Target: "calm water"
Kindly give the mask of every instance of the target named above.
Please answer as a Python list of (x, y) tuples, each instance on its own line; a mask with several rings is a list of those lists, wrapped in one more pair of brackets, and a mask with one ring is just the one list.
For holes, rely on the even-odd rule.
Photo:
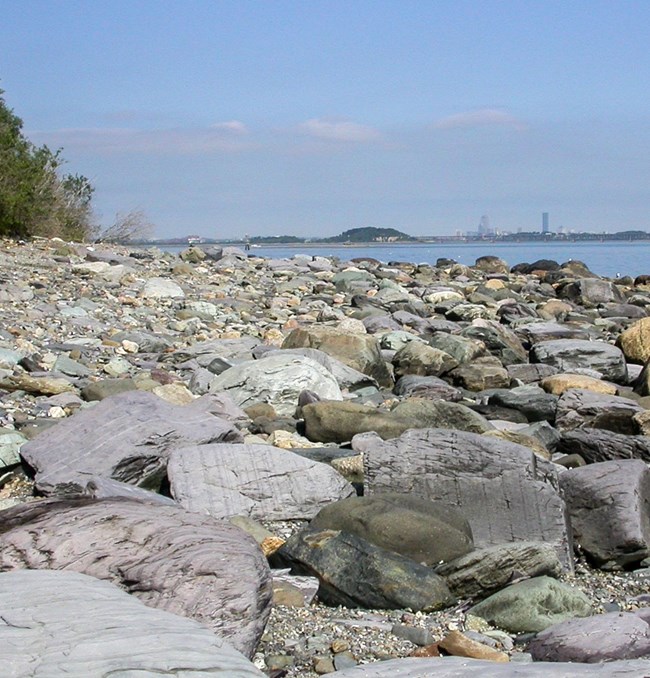
[[(434, 264), (439, 257), (449, 258), (466, 265), (472, 265), (479, 256), (494, 255), (503, 259), (511, 266), (524, 262), (532, 263), (540, 259), (551, 259), (562, 263), (572, 259), (582, 261), (596, 274), (606, 277), (630, 275), (650, 274), (650, 242), (589, 242), (543, 243), (526, 242), (522, 243), (461, 243), (429, 244), (392, 244), (360, 247), (352, 246), (326, 246), (256, 247), (251, 250), (250, 254), (271, 258), (290, 258), (297, 254), (306, 254), (312, 256), (336, 256), (343, 261), (358, 257), (369, 256), (384, 262), (399, 261)], [(178, 251), (185, 247), (168, 248)]]

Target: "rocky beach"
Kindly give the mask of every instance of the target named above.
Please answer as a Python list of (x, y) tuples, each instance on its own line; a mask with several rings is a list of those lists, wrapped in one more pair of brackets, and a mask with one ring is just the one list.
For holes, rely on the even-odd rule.
[(650, 676), (650, 276), (603, 278), (578, 261), (509, 262), (483, 255), (470, 267), (442, 258), (434, 265), (314, 256), (270, 259), (229, 247), (188, 248), (179, 254), (103, 244), (84, 245), (41, 239), (26, 243), (0, 242), (0, 673), (4, 676), (315, 676), (333, 673), (342, 678), (489, 676)]

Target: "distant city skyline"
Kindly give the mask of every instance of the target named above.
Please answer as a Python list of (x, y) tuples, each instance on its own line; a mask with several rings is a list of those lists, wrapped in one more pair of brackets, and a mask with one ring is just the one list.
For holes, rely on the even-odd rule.
[(4, 0), (1, 27), (0, 85), (7, 103), (24, 121), (25, 134), (35, 143), (63, 149), (67, 172), (85, 174), (97, 188), (94, 202), (98, 220), (106, 226), (119, 214), (142, 209), (156, 226), (159, 239), (190, 233), (212, 238), (242, 237), (246, 233), (328, 237), (355, 227), (389, 227), (415, 235), (476, 231), (482, 215), (488, 215), (491, 229), (541, 231), (541, 214), (548, 212), (551, 230), (594, 231), (650, 230), (650, 51), (647, 47), (650, 3), (644, 1), (562, 0), (441, 0), (432, 4), (413, 0), (274, 0), (116, 0), (100, 3), (77, 0)]

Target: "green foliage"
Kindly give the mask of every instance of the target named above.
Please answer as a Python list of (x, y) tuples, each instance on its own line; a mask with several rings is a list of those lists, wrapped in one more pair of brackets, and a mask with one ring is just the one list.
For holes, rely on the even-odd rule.
[(37, 147), (26, 138), (22, 131), (23, 122), (5, 103), (0, 88), (0, 237), (25, 238), (34, 236), (59, 237), (69, 240), (85, 240), (92, 234), (91, 200), (93, 189), (88, 179), (79, 175), (66, 175), (60, 178), (58, 171), (63, 163), (59, 150), (53, 151), (46, 146)]
[(363, 227), (365, 228), (357, 228), (348, 230), (337, 236), (325, 240), (325, 242), (354, 242), (358, 243), (369, 242), (396, 242), (413, 241), (416, 239), (409, 235), (392, 228)]

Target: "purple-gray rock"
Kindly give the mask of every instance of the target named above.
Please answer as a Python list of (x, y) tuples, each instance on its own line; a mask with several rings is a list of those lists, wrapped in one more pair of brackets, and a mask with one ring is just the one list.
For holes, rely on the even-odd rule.
[(172, 496), (186, 509), (218, 518), (243, 515), (258, 519), (275, 520), (311, 519), (320, 509), (332, 502), (355, 494), (355, 490), (338, 472), (328, 465), (270, 445), (216, 444), (178, 448), (172, 451), (169, 461), (168, 474)]
[(229, 523), (189, 512), (179, 507), (165, 506), (123, 498), (79, 499), (47, 499), (10, 508), (0, 513), (0, 571), (23, 569), (73, 570), (112, 582), (135, 596), (147, 605), (192, 618), (218, 633), (247, 656), (252, 656), (270, 613), (271, 597), (271, 578), (267, 562), (253, 538)]
[(81, 493), (92, 478), (98, 476), (155, 489), (160, 486), (171, 450), (181, 445), (220, 442), (241, 442), (242, 435), (233, 424), (212, 414), (212, 398), (208, 394), (185, 406), (175, 406), (148, 392), (132, 391), (109, 398), (92, 407), (78, 412), (22, 446), (20, 455), (35, 471), (36, 487), (45, 494), (73, 495)]
[(110, 678), (118, 675), (165, 676), (221, 677), (260, 678), (264, 675), (246, 658), (220, 637), (198, 622), (148, 606), (108, 582), (72, 571), (18, 570), (0, 574), (0, 608), (3, 614), (0, 629), (0, 663), (2, 674), (8, 678), (27, 678), (33, 676), (65, 676), (71, 678)]
[(650, 555), (650, 471), (644, 460), (628, 459), (591, 464), (566, 471), (560, 475), (560, 481), (569, 513), (575, 541), (590, 558), (600, 565), (611, 562), (624, 566), (637, 563)]

